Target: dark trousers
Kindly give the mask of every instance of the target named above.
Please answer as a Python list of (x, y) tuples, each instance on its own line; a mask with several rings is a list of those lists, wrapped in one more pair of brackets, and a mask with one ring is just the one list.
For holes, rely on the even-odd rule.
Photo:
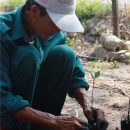
[(44, 63), (43, 63), (41, 67), (39, 76), (36, 87), (34, 93), (33, 103), (32, 107), (35, 109), (53, 114), (57, 116), (60, 115), (66, 96), (72, 76), (76, 60), (76, 57), (73, 51), (70, 47), (63, 45), (59, 45), (55, 47), (51, 50), (51, 51)]

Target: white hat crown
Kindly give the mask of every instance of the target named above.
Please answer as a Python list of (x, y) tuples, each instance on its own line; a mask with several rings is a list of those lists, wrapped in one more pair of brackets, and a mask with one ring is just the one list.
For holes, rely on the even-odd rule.
[(35, 0), (35, 2), (36, 2), (47, 9), (53, 11), (57, 13), (68, 14), (74, 14), (75, 12), (76, 0)]

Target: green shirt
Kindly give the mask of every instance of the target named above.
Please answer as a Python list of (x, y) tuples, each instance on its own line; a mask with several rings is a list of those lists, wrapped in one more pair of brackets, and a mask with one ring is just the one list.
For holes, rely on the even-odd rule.
[[(20, 91), (22, 91), (22, 87), (17, 90), (14, 89), (12, 87), (10, 74), (11, 72), (11, 66), (10, 68), (11, 60), (11, 55), (16, 51), (18, 46), (23, 44), (33, 46), (37, 49), (38, 53), (38, 61), (37, 63), (40, 70), (40, 67), (41, 63), (45, 61), (50, 51), (54, 46), (67, 43), (66, 42), (66, 37), (65, 32), (61, 31), (57, 34), (52, 36), (50, 39), (46, 40), (41, 38), (37, 35), (35, 37), (35, 41), (33, 45), (29, 42), (28, 38), (23, 26), (21, 16), (24, 5), (22, 5), (22, 6), (17, 9), (19, 10), (15, 10), (9, 13), (4, 14), (0, 14), (0, 42), (1, 40), (0, 47), (1, 51), (0, 52), (0, 60), (1, 58), (0, 67), (0, 75), (1, 73), (0, 82), (0, 96), (1, 96), (0, 100), (1, 112), (0, 110), (1, 117), (0, 124), (2, 124), (6, 126), (10, 129), (14, 129), (16, 127), (17, 123), (13, 117), (14, 113), (20, 110), (26, 106), (31, 106), (32, 99), (24, 100), (23, 99), (22, 95), (19, 95)], [(71, 93), (74, 88), (81, 86), (84, 86), (87, 90), (89, 86), (84, 77), (85, 72), (78, 57), (77, 56), (77, 61), (75, 67), (73, 76), (70, 85), (68, 93), (72, 97)], [(35, 83), (31, 85), (35, 87)], [(21, 40), (25, 42), (20, 42)], [(12, 89), (13, 89), (13, 93), (12, 90)]]

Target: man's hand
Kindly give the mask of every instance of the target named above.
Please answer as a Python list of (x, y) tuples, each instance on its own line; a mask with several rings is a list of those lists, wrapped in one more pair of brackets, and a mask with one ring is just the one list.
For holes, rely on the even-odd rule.
[(24, 122), (28, 123), (47, 128), (49, 130), (84, 130), (84, 129), (81, 124), (83, 124), (83, 121), (78, 118), (75, 116), (55, 116), (51, 114), (39, 111), (29, 107), (26, 107), (21, 110), (15, 113), (14, 118), (18, 121), (22, 123), (22, 122), (26, 123)]
[[(49, 125), (49, 127), (42, 126), (38, 126), (33, 124), (31, 124), (31, 129), (29, 130), (39, 130), (37, 129), (41, 130), (45, 130), (43, 129), (50, 130), (88, 130), (88, 125), (87, 123), (74, 116), (55, 116), (54, 120), (53, 118), (54, 122), (53, 125)], [(84, 128), (86, 127), (87, 129)], [(87, 124), (87, 126), (85, 125)]]
[(93, 126), (96, 125), (96, 128), (100, 130), (106, 130), (106, 129), (108, 125), (108, 123), (105, 117), (105, 115), (102, 109), (94, 107), (89, 107), (91, 108), (86, 108), (84, 111), (83, 109), (84, 113), (84, 114), (88, 120), (89, 124)]
[(102, 109), (98, 108), (92, 106), (86, 94), (86, 89), (82, 87), (80, 87), (76, 88), (73, 92), (73, 95), (76, 100), (78, 101), (81, 106), (82, 106), (85, 117), (87, 118), (90, 125), (95, 125), (96, 123), (97, 130), (106, 130), (106, 129), (108, 125), (108, 123), (105, 118), (105, 115)]
[(83, 122), (78, 118), (74, 116), (63, 116), (59, 117), (60, 116), (56, 117), (56, 123), (54, 127), (50, 129), (53, 130), (84, 130), (84, 129), (81, 125)]

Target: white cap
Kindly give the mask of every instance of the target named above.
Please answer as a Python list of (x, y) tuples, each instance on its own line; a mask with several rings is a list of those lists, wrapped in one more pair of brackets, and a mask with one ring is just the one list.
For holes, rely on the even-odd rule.
[(35, 0), (35, 2), (36, 2), (40, 5), (46, 8), (46, 10), (48, 14), (57, 27), (66, 32), (84, 32), (84, 29), (80, 22), (75, 13), (76, 1), (77, 0)]

